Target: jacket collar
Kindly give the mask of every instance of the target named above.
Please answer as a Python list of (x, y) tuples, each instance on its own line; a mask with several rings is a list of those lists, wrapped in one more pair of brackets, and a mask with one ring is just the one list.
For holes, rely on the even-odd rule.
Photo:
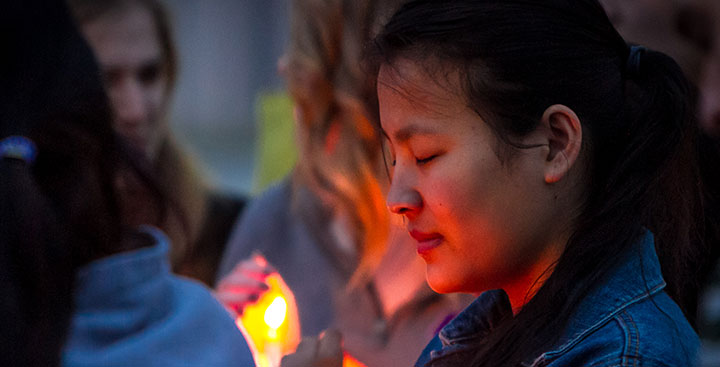
[(448, 324), (440, 330), (439, 337), (445, 347), (455, 344), (479, 341), (492, 331), (500, 322), (508, 317), (512, 317), (512, 310), (510, 302), (506, 293), (502, 289), (497, 289), (484, 292), (469, 305)]
[[(602, 326), (610, 319), (630, 305), (647, 298), (661, 291), (666, 285), (662, 277), (658, 258), (655, 251), (653, 235), (647, 229), (641, 238), (621, 259), (617, 266), (610, 270), (604, 281), (595, 286), (581, 302), (577, 308), (556, 348), (544, 354), (548, 357), (562, 353), (576, 344), (586, 336)], [(444, 347), (461, 344), (478, 342), (488, 334), (506, 317), (512, 317), (512, 309), (506, 293), (502, 290), (491, 290), (483, 293), (439, 332), (439, 337)]]
[(666, 285), (661, 273), (660, 263), (655, 250), (654, 236), (646, 229), (641, 240), (631, 247), (616, 267), (610, 270), (604, 281), (595, 286), (581, 302), (570, 319), (563, 335), (557, 343), (558, 347), (546, 353), (546, 358), (563, 353), (572, 347), (589, 334), (601, 327), (609, 320), (629, 306), (640, 301), (648, 298), (664, 289)]
[[(76, 282), (74, 299), (76, 311), (107, 307), (112, 300), (118, 301), (118, 305), (125, 307), (130, 299), (142, 299), (142, 302), (150, 302), (161, 303), (165, 295), (158, 291), (164, 283), (164, 277), (170, 275), (170, 266), (168, 261), (169, 239), (161, 230), (150, 226), (141, 226), (137, 230), (152, 237), (154, 243), (150, 246), (116, 254), (93, 261), (79, 269), (76, 274)], [(143, 287), (158, 287), (152, 292), (141, 293), (137, 290)]]

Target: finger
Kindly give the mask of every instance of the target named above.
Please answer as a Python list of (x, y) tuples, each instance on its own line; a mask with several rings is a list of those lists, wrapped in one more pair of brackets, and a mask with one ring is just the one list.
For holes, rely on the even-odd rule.
[(263, 268), (268, 267), (268, 262), (264, 256), (259, 250), (256, 250), (252, 252), (251, 258), (254, 263)]
[(282, 357), (281, 362), (281, 367), (313, 367), (312, 361), (308, 361), (306, 357), (299, 356), (295, 353), (289, 354)]
[(218, 291), (224, 291), (242, 293), (256, 293), (263, 292), (269, 289), (269, 287), (265, 282), (250, 278), (240, 274), (233, 274), (221, 280), (217, 287)]
[(259, 294), (255, 293), (251, 294), (222, 293), (221, 293), (217, 293), (217, 298), (224, 304), (230, 305), (234, 307), (243, 307), (247, 304), (256, 302), (259, 298)]
[(343, 357), (342, 348), (342, 336), (337, 330), (326, 330), (321, 336), (318, 342), (317, 353), (319, 366), (330, 367), (341, 366)]
[(304, 355), (314, 356), (316, 354), (318, 345), (318, 337), (303, 337), (298, 346), (296, 350), (295, 354)]
[(218, 295), (217, 298), (223, 306), (228, 309), (240, 316), (245, 312), (245, 308), (257, 302), (260, 297), (259, 295), (252, 294), (247, 296), (243, 295), (244, 296), (226, 295), (224, 296)]
[(251, 259), (248, 259), (241, 262), (233, 269), (233, 273), (245, 274), (259, 280), (263, 280), (268, 275), (272, 273), (272, 271), (269, 267), (260, 265)]
[(290, 354), (283, 356), (281, 360), (281, 367), (293, 367), (298, 366), (297, 359), (294, 354)]
[(298, 346), (295, 353), (286, 356), (281, 359), (281, 367), (311, 367), (315, 365), (315, 360), (318, 342), (316, 337), (306, 337), (301, 340)]
[(232, 273), (239, 273), (246, 274), (251, 277), (259, 280), (263, 280), (269, 275), (277, 272), (274, 267), (268, 264), (266, 260), (256, 261), (256, 258), (249, 258), (238, 263), (233, 270)]

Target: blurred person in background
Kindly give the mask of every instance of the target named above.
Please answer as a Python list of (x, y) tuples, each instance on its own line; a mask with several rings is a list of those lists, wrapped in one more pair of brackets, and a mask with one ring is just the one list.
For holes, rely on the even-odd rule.
[[(169, 104), (177, 77), (178, 61), (167, 12), (159, 0), (68, 0), (78, 22), (99, 61), (114, 114), (114, 128), (122, 135), (151, 163), (152, 169), (160, 184), (168, 193), (171, 203), (181, 215), (168, 217), (162, 227), (174, 241), (170, 254), (174, 272), (200, 280), (209, 286), (213, 286), (219, 262), (233, 224), (242, 211), (245, 203), (244, 199), (230, 196), (211, 189), (192, 158), (187, 154), (172, 133), (168, 119)], [(132, 211), (143, 212), (146, 203), (142, 201), (142, 194), (136, 191), (134, 182), (123, 182)]]
[(701, 51), (694, 45), (688, 42), (678, 28), (677, 24), (678, 18), (686, 0), (600, 0), (614, 26), (630, 42), (635, 42), (667, 54), (676, 60), (691, 81), (696, 81), (699, 75)]
[(720, 366), (720, 267), (718, 261), (720, 253), (720, 172), (717, 168), (720, 163), (720, 2), (713, 0), (649, 0), (635, 1), (601, 0), (613, 22), (623, 36), (631, 42), (659, 48), (675, 58), (697, 88), (696, 106), (698, 122), (704, 134), (697, 140), (700, 153), (700, 166), (705, 192), (705, 225), (708, 260), (700, 269), (696, 284), (687, 284), (688, 288), (698, 289), (699, 301), (697, 317), (697, 328), (703, 342), (703, 354), (701, 362), (703, 366)]
[(698, 319), (698, 328), (703, 344), (702, 366), (720, 366), (720, 185), (720, 122), (720, 2), (713, 0), (685, 0), (678, 24), (681, 32), (691, 44), (700, 49), (702, 53), (698, 84), (698, 116), (700, 125), (705, 133), (700, 144), (702, 158), (701, 163), (703, 180), (708, 191), (707, 197), (706, 226), (709, 233), (710, 261), (702, 271), (703, 292), (700, 299)]
[[(401, 1), (295, 0), (291, 2), (291, 34), (288, 49), (279, 66), (286, 78), (290, 94), (295, 103), (296, 138), (299, 149), (298, 162), (289, 178), (264, 193), (249, 205), (245, 216), (238, 222), (222, 261), (218, 294), (222, 301), (240, 313), (264, 291), (264, 276), (276, 269), (295, 294), (303, 335), (314, 335), (331, 326), (341, 331), (348, 353), (370, 367), (409, 365), (447, 317), (456, 313), (466, 304), (462, 297), (438, 295), (424, 283), (424, 264), (416, 255), (408, 234), (396, 223), (391, 223), (384, 200), (388, 182), (381, 146), (382, 139), (377, 124), (378, 112), (373, 80), (362, 68), (362, 48), (384, 18)], [(247, 260), (256, 249), (265, 255), (269, 265), (255, 257)]]
[(678, 28), (687, 41), (701, 51), (699, 76), (697, 83), (699, 90), (699, 102), (698, 107), (701, 126), (708, 135), (716, 139), (720, 139), (720, 2), (713, 0), (682, 0), (684, 5), (681, 9), (678, 21)]
[[(75, 26), (63, 1), (15, 0), (3, 3), (0, 38), (7, 56), (0, 59), (2, 78), (0, 104), (0, 295), (0, 366), (252, 366), (253, 360), (246, 343), (231, 318), (205, 286), (170, 274), (167, 252), (170, 242), (157, 227), (169, 210), (162, 189), (144, 164), (113, 130), (111, 107), (102, 85), (99, 69), (88, 46)], [(133, 181), (144, 195), (146, 210), (141, 213), (128, 211), (127, 191), (118, 186), (120, 177)]]

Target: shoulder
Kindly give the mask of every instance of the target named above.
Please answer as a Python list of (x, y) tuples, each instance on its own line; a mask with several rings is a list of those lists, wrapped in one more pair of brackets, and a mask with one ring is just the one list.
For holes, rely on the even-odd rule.
[(249, 202), (242, 213), (237, 219), (233, 225), (221, 262), (218, 275), (222, 276), (230, 272), (236, 263), (248, 257), (254, 250), (269, 251), (269, 247), (281, 245), (286, 242), (283, 238), (287, 233), (289, 225), (291, 204), (291, 184), (287, 179), (270, 188)]
[[(251, 352), (243, 336), (230, 315), (215, 298), (207, 287), (195, 281), (172, 275), (170, 280), (173, 284), (175, 303), (176, 307), (164, 328), (162, 332), (175, 335), (175, 339), (168, 339), (167, 352), (167, 360), (178, 358), (189, 365), (198, 365), (219, 366), (223, 365), (244, 366), (254, 365)], [(174, 347), (185, 344), (186, 348)]]
[[(63, 365), (76, 366), (189, 366), (254, 366), (251, 353), (240, 331), (232, 318), (212, 295), (209, 289), (199, 283), (170, 274), (168, 266), (158, 266), (158, 261), (167, 261), (164, 256), (160, 260), (157, 255), (159, 250), (151, 248), (115, 256), (100, 263), (103, 273), (89, 273), (96, 284), (104, 284), (108, 279), (98, 275), (109, 274), (118, 278), (111, 289), (104, 289), (99, 293), (91, 293), (79, 299), (63, 354)], [(84, 284), (80, 291), (94, 289), (90, 284)]]
[(699, 339), (679, 308), (665, 292), (660, 292), (654, 295), (620, 310), (593, 331), (568, 341), (553, 351), (545, 353), (536, 360), (533, 366), (638, 366), (693, 366), (697, 364), (699, 345)]
[(290, 208), (292, 192), (291, 182), (288, 178), (262, 192), (260, 195), (254, 198), (246, 204), (243, 217), (236, 222), (236, 227), (247, 226), (250, 224), (265, 222), (268, 218), (276, 218), (278, 214), (284, 213)]

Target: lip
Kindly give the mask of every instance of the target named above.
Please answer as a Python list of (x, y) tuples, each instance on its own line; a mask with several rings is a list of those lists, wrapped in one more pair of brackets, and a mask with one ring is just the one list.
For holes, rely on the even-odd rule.
[(429, 252), (440, 245), (444, 241), (444, 237), (437, 233), (428, 233), (415, 230), (409, 231), (410, 236), (418, 242), (417, 250), (418, 254), (424, 257), (429, 254)]

